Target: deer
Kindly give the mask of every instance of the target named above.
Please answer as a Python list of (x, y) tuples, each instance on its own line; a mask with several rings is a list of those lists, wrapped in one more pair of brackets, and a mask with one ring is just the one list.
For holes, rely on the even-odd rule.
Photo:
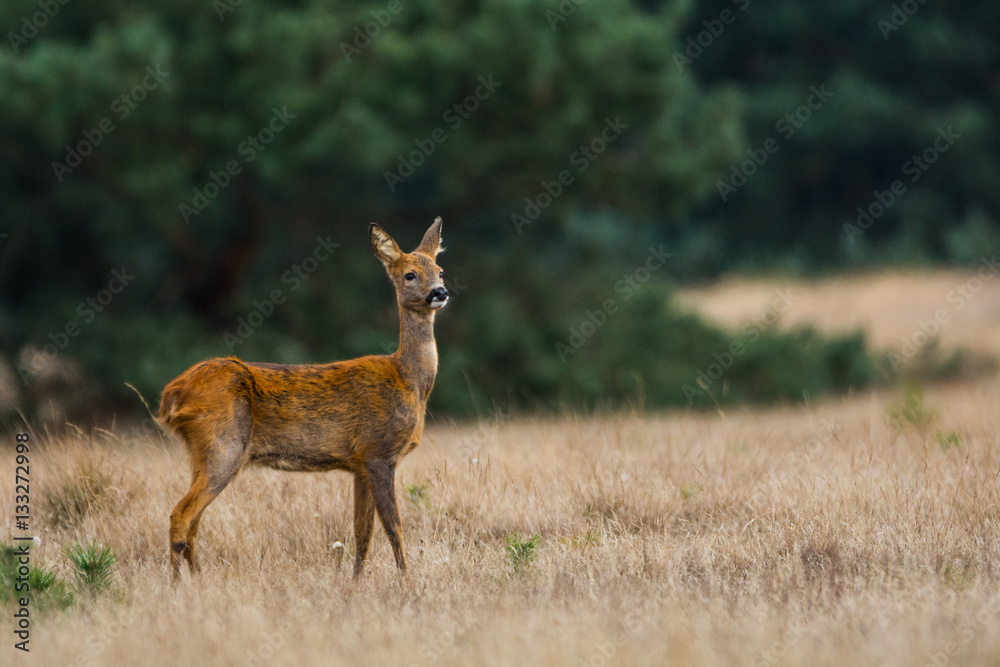
[(441, 248), (442, 219), (437, 217), (413, 252), (403, 253), (393, 238), (374, 222), (369, 225), (370, 244), (377, 259), (381, 261), (396, 291), (400, 329), (396, 352), (322, 364), (289, 365), (240, 361), (237, 357), (216, 358), (196, 364), (167, 384), (162, 393), (158, 420), (184, 441), (193, 470), (189, 489), (170, 514), (170, 564), (174, 583), (180, 578), (182, 559), (187, 561), (192, 576), (201, 571), (194, 551), (203, 511), (245, 467), (250, 465), (300, 472), (343, 470), (353, 474), (355, 559), (353, 575), (356, 580), (364, 570), (377, 513), (389, 540), (398, 570), (410, 580), (395, 489), (397, 463), (421, 443), (427, 403), (439, 367), (434, 331), (435, 314), (449, 302), (443, 271), (435, 262)]

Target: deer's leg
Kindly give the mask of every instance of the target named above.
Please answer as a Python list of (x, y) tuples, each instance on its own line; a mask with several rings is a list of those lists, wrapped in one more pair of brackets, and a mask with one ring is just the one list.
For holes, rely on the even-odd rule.
[(195, 558), (195, 549), (198, 530), (201, 518), (204, 510), (195, 516), (188, 530), (186, 539), (187, 545), (187, 549), (182, 553), (188, 562), (189, 567), (192, 573), (200, 573), (200, 567)]
[(179, 578), (181, 558), (192, 561), (191, 546), (186, 540), (191, 525), (210, 500), (206, 500), (207, 492), (207, 486), (204, 475), (198, 475), (185, 495), (175, 507), (170, 516), (170, 559), (172, 574), (175, 581)]
[(376, 460), (366, 464), (369, 481), (374, 499), (375, 507), (393, 550), (397, 566), (404, 574), (408, 574), (408, 569), (401, 531), (401, 522), (394, 487), (395, 465), (391, 463)]
[(194, 540), (197, 536), (198, 527), (203, 511), (219, 494), (238, 473), (240, 466), (233, 466), (225, 471), (217, 471), (213, 474), (201, 474), (171, 513), (170, 541), (171, 547), (171, 566), (174, 579), (179, 578), (181, 557), (188, 561), (190, 569), (194, 572), (198, 570), (194, 549)]
[[(204, 510), (194, 516), (190, 523), (190, 528), (188, 529), (185, 542), (186, 546), (180, 553), (188, 563), (190, 570), (196, 574), (200, 569), (194, 556), (195, 546), (200, 520)], [(198, 468), (196, 465), (192, 475), (191, 485), (193, 488), (199, 479)], [(171, 559), (172, 565), (174, 560), (173, 552), (175, 550), (171, 549)], [(175, 544), (175, 540), (171, 536), (171, 544)]]
[(187, 560), (192, 571), (198, 571), (194, 550), (194, 543), (203, 511), (235, 477), (244, 464), (251, 427), (249, 401), (245, 399), (235, 399), (231, 411), (221, 423), (217, 423), (214, 436), (202, 437), (200, 433), (184, 434), (189, 440), (194, 470), (191, 487), (171, 513), (170, 540), (171, 567), (174, 580), (179, 578), (181, 557)]
[(356, 473), (354, 480), (354, 496), (355, 500), (354, 515), (354, 529), (356, 554), (354, 570), (354, 578), (359, 577), (363, 571), (373, 531), (375, 506), (371, 487), (367, 476), (363, 473)]

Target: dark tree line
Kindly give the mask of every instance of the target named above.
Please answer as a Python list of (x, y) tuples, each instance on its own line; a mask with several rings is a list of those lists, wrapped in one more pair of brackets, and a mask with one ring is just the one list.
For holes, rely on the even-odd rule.
[[(669, 285), (739, 269), (823, 270), (885, 262), (974, 262), (997, 241), (997, 20), (988, 6), (852, 2), (807, 7), (790, 1), (561, 3), (539, 1), (349, 3), (335, 0), (268, 3), (14, 1), (0, 7), (6, 44), (0, 51), (0, 375), (8, 377), (5, 410), (52, 402), (73, 413), (134, 408), (127, 381), (149, 397), (188, 362), (225, 353), (294, 363), (392, 350), (396, 331), (390, 290), (366, 244), (365, 225), (375, 219), (404, 241), (442, 214), (449, 253), (442, 256), (456, 301), (440, 319), (441, 371), (434, 411), (468, 415), (511, 403), (530, 407), (711, 404), (715, 401), (789, 399), (872, 382), (878, 360), (859, 337), (831, 341), (814, 333), (763, 331), (726, 371), (725, 390), (693, 399), (683, 392), (740, 333), (719, 332), (674, 308)], [(663, 244), (671, 258), (626, 300), (614, 288)], [(104, 305), (115, 271), (136, 276)], [(955, 139), (927, 163), (942, 132)], [(586, 321), (595, 331), (574, 347)]]

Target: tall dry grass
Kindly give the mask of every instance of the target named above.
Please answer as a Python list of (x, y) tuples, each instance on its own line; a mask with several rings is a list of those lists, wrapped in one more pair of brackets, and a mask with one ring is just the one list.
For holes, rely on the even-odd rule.
[[(32, 507), (35, 529), (44, 539), (35, 558), (69, 578), (64, 545), (98, 540), (114, 548), (119, 560), (113, 593), (34, 620), (30, 660), (35, 665), (317, 664), (494, 665), (984, 664), (1000, 662), (1000, 624), (998, 498), (1000, 412), (995, 408), (1000, 381), (931, 390), (917, 405), (927, 420), (905, 417), (897, 393), (858, 396), (802, 409), (516, 421), (456, 427), (435, 424), (399, 471), (399, 494), (414, 586), (402, 586), (382, 529), (376, 534), (366, 576), (358, 583), (350, 578), (352, 499), (349, 475), (244, 471), (207, 511), (199, 534), (203, 574), (172, 589), (168, 578), (167, 514), (186, 489), (188, 466), (179, 443), (128, 431), (35, 435), (32, 456)], [(507, 545), (539, 535), (533, 560), (514, 567)], [(13, 456), (5, 446), (0, 463), (0, 495), (12, 498)], [(340, 570), (331, 543), (344, 541), (348, 554)], [(0, 503), (0, 521), (12, 526), (12, 503)]]

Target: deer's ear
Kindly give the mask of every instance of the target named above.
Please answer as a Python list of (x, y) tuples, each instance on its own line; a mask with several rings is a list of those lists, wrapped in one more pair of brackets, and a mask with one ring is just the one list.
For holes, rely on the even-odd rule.
[(403, 254), (396, 243), (391, 236), (374, 222), (369, 226), (370, 240), (375, 256), (387, 266), (400, 258)]
[(442, 221), (441, 217), (437, 217), (433, 223), (426, 232), (420, 244), (414, 251), (419, 252), (431, 256), (433, 259), (439, 253), (445, 251), (441, 244), (441, 237)]

